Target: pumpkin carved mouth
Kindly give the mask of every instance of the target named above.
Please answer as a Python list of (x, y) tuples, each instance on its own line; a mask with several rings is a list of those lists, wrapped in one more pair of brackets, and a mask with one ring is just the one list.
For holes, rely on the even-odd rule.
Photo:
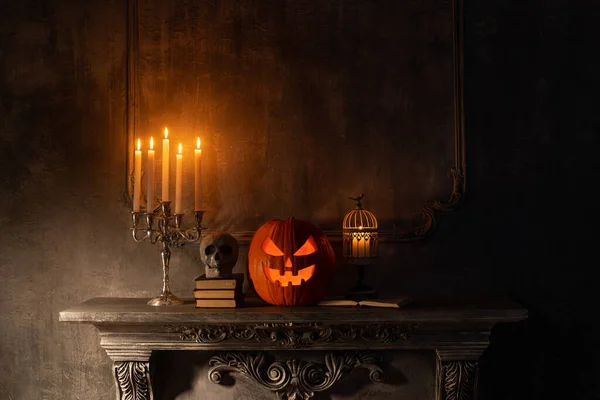
[(263, 265), (264, 274), (271, 283), (274, 284), (278, 281), (282, 287), (293, 285), (291, 286), (299, 286), (308, 281), (314, 274), (315, 264), (310, 266), (298, 271), (297, 275), (294, 276), (292, 271), (286, 271), (282, 274), (276, 269), (272, 269), (265, 265)]

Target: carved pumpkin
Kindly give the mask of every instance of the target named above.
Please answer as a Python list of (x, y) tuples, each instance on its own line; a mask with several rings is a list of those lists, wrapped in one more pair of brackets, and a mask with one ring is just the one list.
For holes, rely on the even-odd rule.
[(335, 256), (332, 248), (327, 238), (316, 226), (309, 222), (292, 218), (285, 220), (273, 220), (269, 221), (259, 228), (255, 234), (249, 247), (248, 262), (249, 266), (248, 273), (249, 279), (257, 294), (266, 302), (275, 305), (296, 306), (313, 305), (319, 302), (325, 295), (334, 277), (335, 267)]

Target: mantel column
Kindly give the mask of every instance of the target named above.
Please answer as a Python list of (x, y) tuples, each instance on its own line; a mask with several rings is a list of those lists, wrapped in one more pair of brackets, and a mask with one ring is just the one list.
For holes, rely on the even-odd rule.
[(477, 379), (478, 361), (481, 355), (487, 346), (487, 344), (483, 344), (479, 346), (437, 350), (437, 365), (436, 400), (477, 400)]
[(151, 350), (121, 349), (106, 349), (107, 355), (113, 360), (113, 374), (115, 381), (117, 400), (154, 400), (149, 370), (149, 361), (151, 354)]

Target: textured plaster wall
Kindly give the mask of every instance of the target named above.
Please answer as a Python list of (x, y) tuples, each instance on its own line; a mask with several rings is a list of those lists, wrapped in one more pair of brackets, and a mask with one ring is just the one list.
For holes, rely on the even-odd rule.
[[(482, 388), (486, 399), (598, 399), (596, 364), (598, 327), (592, 302), (594, 292), (590, 275), (596, 242), (593, 188), (598, 180), (597, 149), (598, 119), (594, 101), (598, 85), (594, 52), (598, 9), (577, 7), (560, 0), (524, 2), (498, 0), (487, 2), (467, 1), (467, 126), (469, 149), (469, 201), (462, 210), (449, 218), (431, 242), (388, 251), (399, 257), (396, 266), (388, 265), (372, 281), (382, 285), (391, 274), (398, 279), (386, 289), (442, 293), (492, 292), (504, 289), (531, 308), (531, 319), (526, 323), (497, 327), (492, 336), (492, 345), (482, 360)], [(58, 324), (58, 311), (94, 296), (152, 296), (159, 288), (158, 254), (148, 245), (135, 245), (128, 237), (129, 211), (123, 200), (125, 162), (124, 115), (125, 71), (125, 5), (120, 1), (37, 1), (3, 2), (0, 17), (0, 315), (0, 399), (113, 399), (114, 389), (108, 359), (98, 345), (98, 334), (89, 326)], [(207, 397), (238, 393), (240, 389), (204, 386), (203, 354), (172, 359), (170, 355), (157, 355), (193, 368), (178, 397), (191, 398), (195, 390), (208, 390)], [(198, 269), (195, 247), (174, 252), (172, 272), (173, 290), (184, 294)], [(413, 376), (409, 368), (427, 372), (431, 359), (421, 355), (401, 355), (392, 362), (403, 375)], [(431, 383), (421, 382), (414, 390), (400, 384), (383, 389), (406, 397), (427, 391)], [(157, 392), (173, 399), (163, 382), (170, 372), (162, 370), (157, 378)], [(332, 398), (353, 398), (343, 387)]]

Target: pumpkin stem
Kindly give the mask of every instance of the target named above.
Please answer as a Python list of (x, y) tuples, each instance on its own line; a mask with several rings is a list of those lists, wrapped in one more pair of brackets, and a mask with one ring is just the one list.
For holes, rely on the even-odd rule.
[(361, 201), (364, 196), (364, 193), (362, 193), (358, 196), (354, 197), (349, 197), (350, 199), (355, 201), (356, 203), (356, 209), (362, 209), (362, 205)]

